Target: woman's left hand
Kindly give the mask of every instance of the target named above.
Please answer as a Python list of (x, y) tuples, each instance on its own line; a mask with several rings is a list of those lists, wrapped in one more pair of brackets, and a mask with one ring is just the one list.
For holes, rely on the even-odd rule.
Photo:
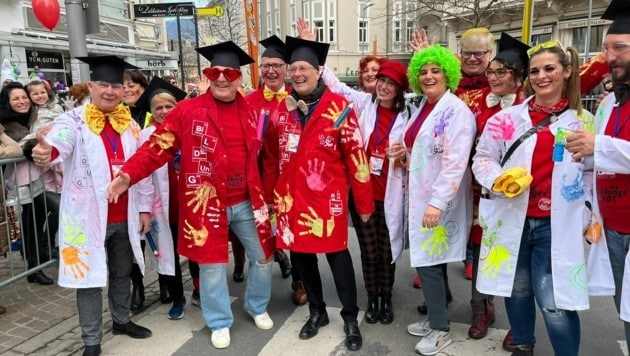
[(439, 222), (441, 214), (441, 210), (433, 206), (430, 205), (429, 204), (425, 210), (424, 215), (422, 219), (422, 226), (426, 228), (433, 228), (437, 226)]
[(142, 212), (140, 214), (140, 223), (141, 227), (140, 232), (142, 234), (146, 234), (146, 233), (151, 231), (151, 218), (152, 218), (150, 213)]

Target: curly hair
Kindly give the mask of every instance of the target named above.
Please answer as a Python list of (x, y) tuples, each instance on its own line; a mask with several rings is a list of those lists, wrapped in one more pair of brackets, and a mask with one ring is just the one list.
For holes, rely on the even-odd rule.
[(439, 66), (445, 73), (447, 88), (454, 92), (458, 87), (461, 77), (461, 68), (460, 63), (456, 56), (449, 50), (437, 44), (414, 54), (408, 66), (408, 70), (407, 74), (410, 83), (410, 87), (418, 94), (423, 94), (419, 81), (419, 77), (422, 67), (427, 64), (434, 64)]
[(366, 89), (363, 83), (364, 75), (365, 69), (366, 71), (367, 66), (370, 62), (374, 61), (380, 66), (388, 60), (387, 57), (381, 56), (372, 55), (368, 55), (361, 58), (359, 62), (359, 68), (358, 85), (361, 90), (365, 90)]
[(89, 96), (89, 91), (88, 86), (86, 82), (80, 82), (73, 85), (68, 89), (67, 96), (75, 99), (77, 103), (82, 103), (85, 97)]

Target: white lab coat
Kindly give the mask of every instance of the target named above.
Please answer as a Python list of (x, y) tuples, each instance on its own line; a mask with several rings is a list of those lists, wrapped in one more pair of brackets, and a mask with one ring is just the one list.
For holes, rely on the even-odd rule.
[[(86, 124), (84, 118), (85, 105), (59, 116), (53, 123), (53, 128), (44, 139), (58, 150), (60, 156), (51, 163), (64, 162), (64, 182), (60, 205), (59, 243), (60, 255), (59, 285), (63, 287), (78, 288), (105, 287), (107, 280), (107, 265), (105, 243), (108, 207), (106, 193), (111, 177), (106, 151), (101, 137), (93, 133)], [(128, 212), (128, 227), (129, 237), (135, 260), (144, 272), (144, 259), (140, 246), (140, 227), (139, 212), (151, 212), (152, 188), (147, 178), (129, 189)], [(140, 147), (140, 127), (132, 120), (129, 128), (121, 134), (122, 146), (127, 159)]]

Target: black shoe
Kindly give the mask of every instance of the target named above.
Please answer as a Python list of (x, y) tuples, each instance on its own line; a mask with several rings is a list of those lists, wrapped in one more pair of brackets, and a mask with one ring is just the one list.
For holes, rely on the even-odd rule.
[(133, 338), (141, 339), (142, 338), (147, 338), (151, 336), (152, 332), (148, 329), (144, 327), (140, 326), (130, 321), (125, 324), (120, 324), (113, 321), (113, 329), (112, 331), (114, 335), (125, 334)]
[(27, 276), (27, 281), (30, 283), (37, 283), (41, 285), (51, 285), (55, 282), (50, 278), (45, 275), (42, 271), (39, 271)]
[(244, 274), (242, 270), (241, 271), (237, 271), (235, 270), (233, 274), (233, 278), (234, 282), (239, 283), (243, 282), (245, 277), (244, 278)]
[(300, 331), (299, 336), (300, 339), (309, 339), (317, 335), (319, 327), (325, 326), (329, 324), (329, 320), (328, 316), (326, 312), (318, 312), (316, 311), (310, 315), (307, 321)]
[(346, 335), (345, 344), (349, 351), (356, 351), (360, 349), (362, 345), (362, 339), (357, 320), (349, 323), (345, 323), (344, 327), (344, 331)]
[(527, 345), (518, 345), (519, 346), (516, 346), (511, 355), (514, 356), (533, 356), (533, 346)]
[(288, 258), (285, 253), (284, 258), (283, 258), (278, 261), (281, 271), (282, 278), (285, 279), (291, 276), (291, 271), (292, 267)]
[(101, 353), (101, 346), (100, 344), (98, 345), (93, 345), (85, 346), (84, 353), (83, 351), (83, 356), (99, 356)]
[(393, 310), (391, 302), (391, 293), (390, 295), (384, 296), (381, 297), (380, 311), (379, 320), (381, 324), (390, 324), (393, 322), (394, 318)]
[(367, 308), (365, 314), (365, 321), (370, 324), (372, 324), (377, 323), (380, 317), (378, 303), (378, 296), (377, 296), (370, 293), (368, 295), (368, 303)]
[[(427, 315), (428, 311), (427, 307), (426, 302), (423, 302), (423, 304), (417, 307), (417, 309), (420, 314)], [(450, 291), (451, 290), (447, 291), (446, 300), (446, 304), (448, 305), (452, 303), (453, 301), (453, 297)]]

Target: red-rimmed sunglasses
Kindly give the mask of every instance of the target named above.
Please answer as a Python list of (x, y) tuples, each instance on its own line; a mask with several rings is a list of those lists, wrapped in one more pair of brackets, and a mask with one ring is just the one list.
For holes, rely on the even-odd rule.
[(240, 70), (231, 68), (226, 68), (220, 69), (216, 67), (210, 68), (205, 68), (202, 72), (209, 80), (214, 81), (218, 79), (222, 73), (227, 81), (232, 82), (238, 79), (242, 74)]

